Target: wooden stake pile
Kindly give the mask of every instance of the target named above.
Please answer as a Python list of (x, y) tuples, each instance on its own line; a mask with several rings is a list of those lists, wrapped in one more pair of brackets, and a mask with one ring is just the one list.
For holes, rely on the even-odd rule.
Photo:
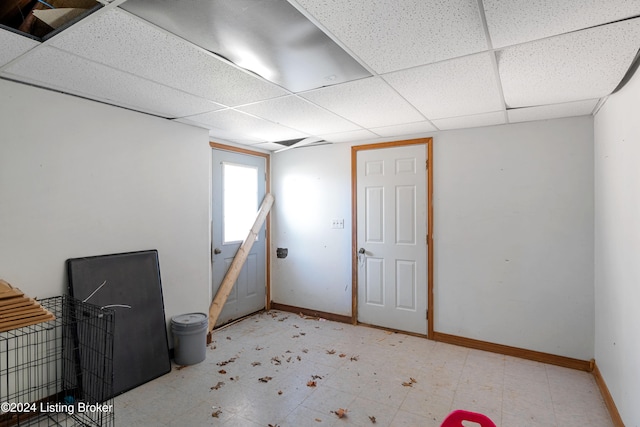
[(5, 281), (0, 278), (0, 332), (5, 332), (10, 330), (43, 322), (55, 319), (54, 315), (45, 309), (34, 299), (27, 296), (17, 288), (15, 288)]

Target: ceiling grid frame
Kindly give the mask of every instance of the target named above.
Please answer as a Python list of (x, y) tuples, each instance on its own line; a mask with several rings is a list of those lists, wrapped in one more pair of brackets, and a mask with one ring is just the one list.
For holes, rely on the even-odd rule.
[[(104, 99), (88, 90), (81, 93), (72, 91), (74, 87), (88, 87), (86, 82), (65, 80), (63, 76), (55, 84), (31, 79), (25, 74), (14, 74), (9, 72), (19, 68), (15, 64), (28, 63), (43, 55), (37, 52), (57, 47), (66, 34), (81, 33), (84, 26), (91, 28), (92, 23), (111, 11), (127, 14), (165, 37), (178, 40), (190, 49), (200, 53), (194, 57), (204, 55), (229, 67), (253, 80), (258, 80), (273, 86), (273, 84), (251, 72), (170, 32), (143, 20), (119, 7), (128, 0), (97, 0), (104, 6), (67, 29), (42, 42), (35, 44), (27, 41), (23, 46), (18, 46), (13, 35), (8, 35), (0, 28), (0, 47), (7, 45), (17, 50), (17, 56), (8, 61), (0, 59), (0, 78), (63, 92), (140, 112), (210, 129), (210, 136), (219, 140), (244, 141), (249, 145), (277, 143), (277, 139), (269, 138), (249, 138), (246, 133), (246, 129), (231, 127), (220, 133), (204, 123), (198, 123), (197, 119), (204, 114), (224, 113), (229, 114), (240, 114), (253, 120), (257, 120), (267, 128), (278, 126), (282, 128), (283, 135), (294, 134), (324, 138), (328, 141), (343, 142), (375, 140), (388, 140), (404, 137), (407, 132), (417, 131), (419, 136), (425, 136), (441, 130), (491, 125), (496, 123), (496, 113), (501, 113), (503, 118), (502, 123), (514, 123), (513, 117), (536, 116), (544, 117), (549, 115), (553, 118), (595, 114), (605, 102), (609, 94), (604, 89), (593, 96), (593, 91), (584, 91), (565, 97), (550, 98), (549, 102), (522, 102), (510, 105), (514, 90), (520, 91), (524, 90), (512, 85), (507, 75), (515, 72), (505, 70), (511, 63), (504, 63), (504, 58), (514, 57), (520, 51), (534, 51), (560, 45), (573, 38), (579, 43), (584, 39), (588, 40), (589, 31), (597, 31), (601, 27), (612, 34), (611, 40), (615, 40), (619, 36), (622, 27), (626, 26), (631, 39), (627, 46), (615, 53), (605, 66), (607, 70), (612, 70), (610, 80), (619, 82), (622, 77), (619, 72), (628, 64), (616, 65), (609, 62), (624, 62), (624, 55), (630, 56), (630, 51), (634, 50), (636, 54), (640, 45), (640, 3), (629, 0), (612, 0), (604, 4), (596, 0), (577, 0), (583, 8), (577, 6), (570, 12), (575, 18), (570, 19), (558, 12), (565, 6), (553, 4), (553, 8), (546, 7), (544, 0), (514, 0), (514, 4), (526, 4), (524, 9), (520, 11), (512, 5), (507, 5), (499, 0), (424, 0), (417, 7), (412, 0), (381, 0), (379, 9), (373, 12), (375, 16), (364, 17), (356, 13), (344, 19), (338, 17), (332, 24), (326, 21), (327, 16), (337, 17), (335, 7), (337, 0), (325, 0), (313, 3), (308, 0), (288, 0), (291, 5), (314, 24), (347, 53), (369, 72), (372, 76), (326, 87), (298, 92), (293, 92), (277, 85), (277, 91), (272, 92), (263, 99), (251, 99), (252, 94), (245, 98), (246, 102), (226, 104), (212, 98), (221, 92), (211, 92), (206, 95), (193, 93), (198, 84), (182, 86), (166, 81), (146, 77), (137, 71), (128, 71), (111, 58), (93, 60), (90, 51), (65, 52), (85, 61), (91, 62), (111, 70), (125, 79), (141, 79), (159, 87), (163, 87), (166, 94), (161, 102), (165, 104), (159, 111), (151, 111), (143, 105), (137, 105), (130, 101), (126, 103), (115, 99)], [(364, 55), (343, 37), (345, 28), (335, 32), (335, 22), (349, 26), (348, 31), (366, 31), (366, 26), (362, 25), (367, 19), (406, 23), (410, 27), (414, 29), (418, 18), (440, 20), (438, 25), (429, 27), (427, 19), (422, 23), (426, 31), (450, 26), (454, 27), (467, 19), (472, 10), (477, 10), (479, 20), (472, 25), (480, 25), (483, 41), (477, 41), (470, 53), (458, 54), (465, 49), (462, 45), (451, 48), (444, 46), (442, 52), (459, 52), (452, 56), (425, 63), (420, 63), (391, 71), (376, 72), (387, 68), (392, 70), (393, 64), (379, 68), (365, 60), (370, 54)], [(460, 100), (446, 100), (460, 105), (459, 109), (448, 110), (445, 117), (432, 111), (427, 114), (415, 102), (415, 94), (421, 87), (417, 81), (413, 91), (408, 88), (400, 90), (385, 78), (392, 73), (405, 73), (409, 76), (422, 69), (441, 70), (454, 69), (460, 64), (474, 64), (474, 55), (489, 55), (491, 74), (501, 103), (499, 107), (491, 103), (484, 103), (485, 107), (479, 107), (475, 110), (463, 108), (465, 92), (460, 90), (452, 92), (452, 97)], [(393, 93), (392, 97), (414, 111), (392, 117), (392, 115), (380, 116), (374, 104), (362, 104), (363, 109), (370, 108), (369, 112), (362, 113), (374, 118), (378, 115), (378, 119), (364, 122), (354, 121), (352, 115), (342, 113), (336, 110), (334, 105), (315, 101), (310, 93), (317, 91), (329, 93), (337, 99), (348, 94), (360, 96), (349, 89), (349, 85), (360, 80), (378, 79), (387, 89), (380, 89), (380, 94)], [(319, 121), (318, 126), (281, 120), (272, 114), (266, 114), (268, 105), (288, 105), (293, 113), (298, 101), (303, 102), (310, 107), (309, 112), (318, 111), (318, 117), (326, 118), (326, 123)], [(173, 111), (170, 107), (174, 99), (179, 99), (185, 96), (191, 96), (216, 104), (216, 108), (203, 112), (193, 113), (187, 103), (178, 111)], [(534, 28), (533, 32), (522, 31), (514, 22), (520, 20), (523, 13), (533, 22), (538, 22), (546, 16), (553, 16), (547, 28)], [(416, 17), (407, 15), (413, 11), (428, 9), (443, 11), (443, 15)], [(340, 6), (362, 11), (367, 0), (353, 0), (345, 7), (341, 2)], [(390, 36), (406, 42), (408, 48), (412, 40), (406, 38), (405, 29), (400, 29)], [(449, 8), (460, 6), (460, 22), (444, 22), (447, 16), (454, 16), (456, 11)], [(167, 74), (176, 73), (179, 69), (168, 56), (163, 64), (173, 70)], [(536, 70), (525, 62), (523, 67), (518, 73), (530, 73)], [(573, 77), (579, 75), (578, 71), (567, 65), (567, 71)], [(587, 57), (597, 50), (595, 46), (581, 53)], [(521, 40), (516, 43), (508, 44), (506, 36)], [(465, 38), (468, 34), (460, 34), (461, 40), (450, 40), (454, 45)], [(416, 40), (431, 36), (414, 34)], [(376, 62), (391, 60), (391, 58), (379, 57)], [(477, 50), (478, 43), (484, 43), (482, 50)], [(587, 111), (587, 106), (591, 107), (591, 100), (595, 100), (595, 105)], [(600, 51), (605, 52), (607, 48), (602, 44)], [(318, 131), (312, 134), (301, 129)], [(546, 80), (561, 78), (553, 75)], [(373, 51), (378, 48), (373, 45), (368, 50)], [(474, 98), (467, 90), (466, 97)], [(436, 40), (439, 33), (428, 40)], [(561, 87), (562, 92), (572, 88)], [(277, 144), (268, 146), (276, 150)], [(465, 32), (462, 26), (457, 32)], [(594, 40), (606, 40), (605, 36)], [(332, 132), (338, 129), (345, 129), (341, 132)], [(403, 46), (398, 44), (397, 48), (402, 50)], [(296, 100), (288, 104), (287, 99)], [(194, 88), (191, 92), (184, 87)], [(89, 81), (94, 77), (85, 76)], [(47, 68), (39, 64), (41, 70)], [(500, 42), (495, 44), (496, 36)], [(135, 38), (135, 32), (129, 36)], [(300, 120), (309, 118), (300, 116)], [(99, 91), (99, 84), (94, 88)], [(76, 79), (84, 78), (76, 75)], [(387, 50), (391, 45), (385, 45)], [(141, 64), (138, 69), (145, 67)]]

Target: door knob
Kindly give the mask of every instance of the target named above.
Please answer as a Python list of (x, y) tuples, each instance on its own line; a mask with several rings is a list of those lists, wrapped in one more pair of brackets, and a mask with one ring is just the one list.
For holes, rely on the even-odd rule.
[(221, 249), (217, 248), (214, 249), (214, 254), (220, 254), (222, 252)]
[(363, 254), (363, 256), (366, 252), (364, 248), (360, 248), (358, 252), (359, 254)]

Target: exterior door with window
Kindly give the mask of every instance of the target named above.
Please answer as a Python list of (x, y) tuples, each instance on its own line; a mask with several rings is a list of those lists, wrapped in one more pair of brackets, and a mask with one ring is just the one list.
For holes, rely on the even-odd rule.
[[(234, 257), (240, 246), (249, 233), (266, 190), (266, 161), (263, 157), (216, 149), (213, 149), (212, 184), (212, 288), (214, 297)], [(266, 306), (266, 226), (263, 225), (220, 315), (215, 326), (219, 326), (260, 310)]]

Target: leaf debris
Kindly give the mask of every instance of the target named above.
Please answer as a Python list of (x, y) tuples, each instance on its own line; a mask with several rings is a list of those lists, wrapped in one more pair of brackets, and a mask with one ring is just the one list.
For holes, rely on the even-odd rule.
[(272, 377), (268, 376), (264, 376), (266, 377), (259, 378), (259, 381), (265, 383), (266, 383), (272, 379)]
[(332, 355), (336, 353), (337, 352), (333, 349), (329, 350), (326, 350), (326, 353), (330, 355)]
[(236, 359), (236, 357), (233, 357), (225, 361), (218, 362), (217, 365), (220, 366), (224, 366), (230, 363), (233, 363)]
[(218, 371), (219, 374), (223, 374), (223, 375), (227, 373), (227, 371), (223, 369), (222, 369)]
[(346, 418), (348, 410), (347, 409), (339, 408), (339, 409), (335, 411), (330, 411), (333, 413), (339, 418)]
[(406, 382), (402, 382), (402, 385), (406, 387), (412, 387), (414, 383), (418, 382), (412, 377), (410, 377), (410, 380)]
[(217, 410), (213, 412), (212, 413), (212, 417), (216, 418), (220, 417), (219, 416), (222, 412), (221, 410)]
[(281, 361), (280, 360), (277, 356), (273, 356), (275, 357), (272, 357), (271, 362), (276, 365), (281, 365)]
[(213, 390), (217, 390), (221, 388), (225, 383), (220, 381), (216, 384), (217, 385), (211, 387), (210, 389)]
[(376, 422), (376, 417), (374, 416), (369, 416), (369, 418), (371, 422), (371, 423), (375, 424)]
[(261, 362), (252, 362), (251, 365), (255, 367), (256, 366), (260, 366), (261, 364)]

